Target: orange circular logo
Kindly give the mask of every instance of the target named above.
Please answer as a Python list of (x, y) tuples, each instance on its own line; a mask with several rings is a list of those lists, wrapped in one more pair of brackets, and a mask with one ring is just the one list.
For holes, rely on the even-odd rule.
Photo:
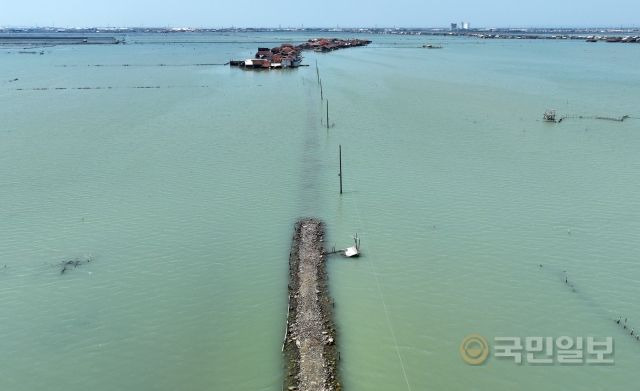
[(469, 365), (480, 365), (485, 362), (489, 355), (489, 346), (486, 339), (482, 336), (478, 334), (472, 334), (467, 336), (463, 339), (459, 349), (461, 358)]

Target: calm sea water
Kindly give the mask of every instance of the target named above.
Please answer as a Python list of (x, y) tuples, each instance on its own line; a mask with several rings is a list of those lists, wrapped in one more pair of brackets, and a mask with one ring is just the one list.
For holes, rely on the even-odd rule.
[[(301, 34), (132, 35), (125, 46), (63, 46), (43, 48), (45, 54), (19, 54), (17, 49), (0, 49), (0, 390), (281, 390), (281, 342), (286, 314), (287, 264), (293, 224), (299, 216), (319, 216), (328, 223), (328, 246), (347, 247), (356, 231), (362, 237), (363, 257), (356, 260), (330, 259), (330, 283), (335, 302), (345, 390), (624, 390), (639, 382), (640, 344), (612, 320), (622, 316), (640, 330), (640, 180), (640, 119), (617, 122), (574, 118), (555, 125), (541, 122), (542, 112), (553, 107), (562, 115), (640, 116), (640, 46), (560, 41), (500, 41), (374, 35), (372, 46), (323, 54), (306, 53), (306, 67), (291, 71), (252, 72), (215, 65), (252, 55), (257, 47), (311, 38)], [(473, 332), (487, 336), (612, 336), (615, 340), (615, 365), (535, 366), (492, 357), (485, 365), (473, 368), (462, 361), (457, 350), (463, 337)], [(330, 110), (331, 129), (326, 130), (315, 65), (316, 61)], [(343, 148), (345, 194), (338, 195), (337, 150)], [(88, 257), (94, 261), (60, 273), (62, 261)], [(443, 44), (442, 51), (418, 48), (426, 42)]]

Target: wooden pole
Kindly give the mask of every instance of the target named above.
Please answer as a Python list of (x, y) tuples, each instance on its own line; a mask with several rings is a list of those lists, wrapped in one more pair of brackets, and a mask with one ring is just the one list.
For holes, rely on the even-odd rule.
[(340, 187), (340, 194), (344, 193), (343, 192), (343, 183), (342, 166), (341, 149), (341, 145), (339, 145), (339, 169)]
[(329, 102), (327, 98), (326, 115), (326, 119), (327, 129), (329, 129)]

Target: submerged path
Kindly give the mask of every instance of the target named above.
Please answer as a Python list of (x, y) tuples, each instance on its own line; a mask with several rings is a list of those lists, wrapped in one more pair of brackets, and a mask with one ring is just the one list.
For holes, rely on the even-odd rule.
[(335, 344), (335, 328), (332, 316), (332, 302), (328, 294), (327, 277), (325, 266), (326, 257), (323, 244), (324, 226), (321, 221), (314, 219), (304, 219), (296, 222), (289, 264), (290, 281), (289, 286), (289, 307), (285, 339), (283, 347), (286, 361), (285, 390), (316, 391), (336, 391), (341, 389), (337, 376), (337, 352)]

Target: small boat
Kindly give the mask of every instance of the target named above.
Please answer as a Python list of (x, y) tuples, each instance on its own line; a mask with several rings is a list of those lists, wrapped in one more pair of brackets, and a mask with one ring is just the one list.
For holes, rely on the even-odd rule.
[(422, 46), (423, 48), (430, 49), (442, 49), (443, 47), (441, 46), (429, 44), (426, 44)]

